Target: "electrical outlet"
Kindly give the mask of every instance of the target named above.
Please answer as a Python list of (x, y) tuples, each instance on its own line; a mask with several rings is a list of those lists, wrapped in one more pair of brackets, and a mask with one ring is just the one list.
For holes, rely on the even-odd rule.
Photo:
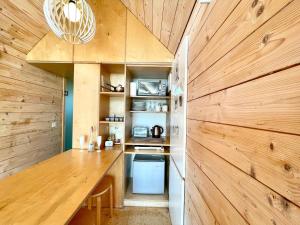
[(57, 124), (56, 122), (52, 122), (51, 127), (54, 128), (58, 125)]

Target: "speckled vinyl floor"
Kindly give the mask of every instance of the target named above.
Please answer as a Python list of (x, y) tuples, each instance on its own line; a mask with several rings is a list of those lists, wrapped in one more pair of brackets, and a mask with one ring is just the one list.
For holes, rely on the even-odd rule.
[[(152, 208), (130, 207), (126, 207), (122, 209), (114, 209), (113, 216), (112, 218), (109, 217), (109, 213), (108, 209), (102, 209), (101, 221), (101, 225), (171, 225), (168, 208)], [(90, 211), (86, 209), (82, 209), (74, 218), (70, 224), (73, 225), (90, 225), (94, 224), (94, 218), (95, 214), (94, 210)]]

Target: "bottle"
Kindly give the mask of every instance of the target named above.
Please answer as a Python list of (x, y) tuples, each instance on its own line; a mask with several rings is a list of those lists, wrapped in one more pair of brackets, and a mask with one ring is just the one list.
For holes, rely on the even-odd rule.
[(89, 141), (88, 147), (88, 151), (94, 151), (94, 147), (93, 136), (93, 125), (90, 130)]

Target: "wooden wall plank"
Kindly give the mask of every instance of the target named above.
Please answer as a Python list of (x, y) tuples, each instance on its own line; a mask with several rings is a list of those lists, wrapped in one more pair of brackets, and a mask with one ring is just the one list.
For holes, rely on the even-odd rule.
[(192, 13), (189, 20), (188, 19), (188, 23), (185, 29), (184, 34), (183, 36), (187, 35), (191, 35), (191, 30), (196, 28), (197, 26), (194, 24), (200, 21), (202, 21), (202, 17), (204, 14), (207, 8), (208, 4), (203, 4), (199, 2), (201, 1), (196, 1), (195, 5), (192, 11)]
[(151, 31), (152, 31), (153, 27), (153, 7), (152, 9), (153, 5), (153, 0), (144, 0), (144, 5), (145, 19), (144, 17), (145, 21), (145, 24), (147, 28)]
[[(300, 201), (300, 182), (299, 178), (300, 168), (299, 160), (300, 132), (300, 119), (298, 115), (300, 111), (299, 56), (298, 51), (300, 44), (298, 40), (299, 26), (299, 1), (286, 0), (280, 1), (261, 1), (237, 0), (235, 1), (212, 1), (202, 13), (200, 20), (190, 21), (186, 31), (190, 36), (188, 103), (188, 113), (187, 164), (186, 183), (193, 183), (196, 188), (187, 190), (195, 195), (200, 194), (217, 221), (222, 225), (224, 220), (219, 218), (220, 202), (227, 202), (244, 220), (244, 224), (288, 224), (297, 225), (299, 220)], [(197, 215), (201, 221), (208, 217), (197, 210)], [(210, 184), (205, 190), (201, 184), (205, 181)], [(194, 215), (186, 213), (188, 222)], [(212, 199), (217, 193), (224, 198)], [(200, 6), (196, 8), (200, 14)], [(191, 19), (197, 17), (192, 15)]]
[(58, 149), (54, 147), (54, 149), (51, 149), (47, 151), (43, 152), (43, 154), (39, 154), (37, 158), (36, 156), (32, 161), (32, 159), (26, 162), (25, 162), (20, 166), (16, 167), (13, 169), (12, 169), (0, 174), (0, 179), (1, 179), (14, 174), (27, 168), (28, 167), (29, 167), (44, 160), (46, 160), (53, 156), (60, 153), (56, 150)]
[(31, 123), (25, 122), (22, 123), (22, 122), (14, 124), (7, 124), (1, 125), (0, 130), (0, 137), (7, 137), (12, 135), (16, 135), (33, 132), (46, 131), (50, 129), (51, 129), (53, 133), (56, 129), (57, 130), (61, 129), (61, 121), (56, 120), (57, 124), (58, 125), (54, 128), (51, 128), (52, 124), (53, 121), (47, 121)]
[[(61, 84), (62, 86), (62, 78), (57, 76), (52, 73), (46, 71), (32, 65), (31, 65), (25, 61), (8, 54), (4, 52), (0, 52), (0, 64), (5, 65), (18, 70), (27, 72), (37, 76), (46, 77), (49, 79), (58, 81), (60, 83), (58, 86), (59, 88)], [(20, 76), (18, 79), (22, 79)]]
[(178, 0), (164, 0), (163, 13), (161, 29), (160, 40), (165, 46), (168, 46), (168, 44), (170, 37), (173, 24), (177, 7), (178, 3)]
[(5, 160), (0, 162), (0, 172), (1, 174), (6, 172), (17, 168), (20, 167), (26, 163), (31, 162), (35, 162), (46, 155), (48, 156), (50, 154), (55, 152), (56, 154), (59, 153), (60, 143), (56, 143), (54, 144), (46, 146), (48, 147), (43, 147), (37, 150), (32, 151), (24, 154), (17, 157), (9, 158), (11, 159)]
[(4, 52), (8, 53), (8, 54), (18, 58), (21, 59), (25, 60), (26, 58), (26, 54), (16, 49), (15, 49), (9, 45), (8, 45), (4, 43), (0, 42), (0, 52)]
[[(195, 100), (188, 103), (188, 118), (193, 119), (250, 127), (297, 134), (300, 134), (300, 84), (300, 65), (274, 74), (233, 87)], [(189, 96), (193, 96), (191, 93), (195, 88), (189, 90)]]
[[(40, 138), (26, 144), (13, 147), (6, 148), (0, 150), (0, 162), (5, 161), (5, 159), (8, 163), (8, 160), (12, 158), (16, 158), (20, 155), (23, 155), (30, 152), (42, 150), (46, 147), (43, 146), (48, 146), (58, 144), (57, 139), (59, 139), (60, 134), (59, 132), (55, 133), (51, 132), (51, 136), (45, 137), (47, 136), (40, 136)], [(59, 151), (59, 147), (58, 146), (57, 151)], [(5, 163), (1, 165), (8, 164), (6, 163)]]
[(294, 1), (283, 9), (263, 25), (211, 67), (190, 83), (189, 88), (191, 89), (198, 89), (197, 94), (193, 94), (188, 98), (193, 98), (202, 96), (212, 92), (220, 90), (258, 77), (299, 63), (300, 59), (299, 51), (294, 50), (300, 48), (300, 42), (297, 34), (300, 32), (300, 12), (296, 9), (300, 7), (300, 1)]
[(1, 101), (0, 104), (0, 112), (34, 112), (38, 113), (49, 112), (62, 112), (62, 110), (61, 105), (53, 105), (39, 104), (33, 103), (19, 102)]
[(34, 84), (38, 85), (42, 87), (46, 87), (58, 90), (62, 90), (62, 79), (59, 77), (52, 75), (54, 76), (49, 76), (48, 74), (44, 74), (39, 72), (38, 74), (34, 73), (30, 73), (26, 71), (19, 70), (6, 65), (0, 64), (0, 76), (26, 82), (30, 84)]
[[(0, 101), (22, 102), (30, 103), (34, 103), (52, 105), (61, 104), (61, 98), (57, 98), (52, 96), (42, 95), (38, 96), (37, 94), (33, 94), (11, 89), (0, 88)], [(0, 82), (0, 86), (2, 86), (1, 84)]]
[[(193, 161), (191, 156), (188, 155), (186, 158), (187, 162), (186, 167), (187, 176), (186, 177), (186, 183), (188, 184), (192, 183), (197, 188), (199, 192), (203, 197), (203, 198), (213, 214), (216, 220), (219, 223), (223, 225), (246, 225), (248, 224), (245, 220), (232, 205), (218, 189)], [(192, 158), (196, 160), (198, 158)]]
[[(51, 129), (47, 129), (49, 130), (37, 131), (29, 131), (25, 133), (16, 135), (6, 136), (0, 137), (0, 149), (1, 149), (18, 146), (19, 145), (27, 144), (37, 139), (42, 138), (45, 136), (50, 136), (53, 130)], [(58, 132), (57, 134), (59, 135), (60, 133)]]
[(234, 165), (252, 177), (262, 182), (280, 194), (296, 204), (300, 207), (300, 164), (299, 160), (300, 154), (299, 152), (300, 140), (299, 136), (245, 128), (220, 124), (192, 120), (188, 120), (188, 137), (197, 140), (200, 144)]
[[(11, 79), (6, 77), (0, 76), (0, 88), (3, 89), (8, 89), (17, 91), (21, 91), (27, 93), (36, 94), (41, 95), (47, 97), (51, 97), (54, 99), (53, 100), (62, 98), (62, 90), (59, 90), (37, 85), (14, 79)], [(53, 104), (55, 103), (54, 101)]]
[[(35, 67), (29, 64), (25, 61), (26, 55), (48, 31), (42, 10), (43, 1), (37, 0), (31, 0), (17, 1), (8, 0), (6, 1), (1, 1), (0, 10), (0, 120), (0, 178), (6, 177), (42, 160), (46, 159), (61, 151), (62, 112), (63, 86), (62, 78), (58, 76)], [(56, 122), (56, 127), (52, 127), (52, 122)]]
[(192, 201), (190, 196), (187, 191), (186, 193), (185, 191), (185, 214), (186, 212), (185, 223), (183, 224), (188, 225), (204, 225), (199, 216), (195, 208), (195, 206)]
[(197, 55), (202, 50), (205, 45), (212, 37), (222, 24), (234, 9), (236, 6), (241, 0), (232, 0), (230, 1), (221, 1), (216, 4), (217, 1), (214, 1), (212, 5), (209, 8), (206, 13), (207, 18), (201, 27), (199, 25), (200, 31), (195, 36), (191, 36), (190, 44), (194, 46), (190, 49), (189, 54), (189, 58), (191, 62), (194, 60)]
[(1, 117), (0, 124), (3, 125), (8, 125), (12, 124), (13, 125), (30, 123), (37, 122), (57, 121), (60, 121), (62, 118), (62, 116), (60, 112), (53, 113), (49, 112), (43, 113), (24, 113), (26, 112), (19, 113), (15, 113), (7, 112), (5, 113), (0, 113), (0, 119)]
[(195, 4), (195, 0), (178, 0), (178, 4), (175, 15), (176, 15), (174, 19), (170, 36), (168, 43), (168, 48), (174, 55), (180, 42), (185, 29), (191, 14), (193, 8)]
[[(196, 39), (200, 32), (204, 24), (209, 16), (217, 1), (218, 0), (212, 0), (209, 5), (205, 4), (201, 4), (201, 9), (199, 12), (195, 21), (190, 29), (189, 35), (190, 35), (189, 41), (189, 45), (191, 45), (192, 42), (193, 44), (195, 39)], [(189, 49), (189, 61), (192, 61), (192, 59), (190, 56), (192, 49)]]
[(207, 225), (215, 225), (217, 222), (215, 218), (205, 201), (201, 194), (199, 192), (197, 188), (191, 181), (187, 180), (185, 185), (186, 189), (185, 190), (188, 197), (187, 202), (191, 202), (191, 203), (194, 207), (197, 215), (199, 215), (199, 219), (203, 222), (200, 223)]
[(32, 46), (34, 46), (40, 39), (34, 35), (29, 31), (24, 29), (24, 28), (17, 24), (6, 16), (4, 14), (0, 13), (0, 42), (4, 43), (26, 54), (31, 50)]
[(249, 224), (259, 224), (272, 225), (276, 224), (291, 225), (297, 225), (300, 220), (300, 208), (298, 207), (264, 185), (241, 171), (194, 141), (188, 141), (187, 150), (190, 157), (194, 159), (196, 163), (207, 177), (212, 181), (231, 203), (243, 216)]
[[(203, 48), (199, 54), (195, 58), (190, 68), (190, 81), (207, 69), (215, 62), (223, 56), (249, 35), (277, 13), (284, 7), (293, 0), (273, 1), (267, 1), (263, 2), (259, 1), (254, 5), (253, 0), (244, 0), (239, 4), (233, 12), (226, 20), (220, 28), (210, 40), (202, 44)], [(199, 41), (206, 41), (204, 40), (199, 40), (192, 46), (197, 46), (200, 44)], [(261, 13), (257, 13), (261, 9), (263, 9)], [(206, 63), (198, 63), (201, 61)], [(226, 42), (226, 45), (222, 44)], [(194, 71), (198, 71), (195, 73)]]
[(159, 40), (161, 36), (162, 19), (163, 17), (164, 0), (153, 0), (153, 33)]

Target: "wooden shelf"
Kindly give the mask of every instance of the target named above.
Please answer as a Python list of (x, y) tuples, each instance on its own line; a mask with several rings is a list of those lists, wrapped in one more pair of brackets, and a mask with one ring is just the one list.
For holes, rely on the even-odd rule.
[(129, 111), (132, 113), (169, 113), (167, 112), (160, 112), (146, 111)]
[(132, 138), (134, 137), (130, 138), (125, 141), (125, 145), (134, 146), (140, 145), (143, 146), (170, 146), (170, 139), (169, 137), (163, 138), (150, 138), (152, 137), (144, 138)]
[(104, 95), (115, 96), (120, 96), (120, 97), (124, 96), (124, 92), (100, 92), (100, 95)]
[(124, 122), (110, 121), (99, 121), (100, 124), (123, 124)]
[(129, 148), (127, 149), (126, 149), (124, 153), (127, 154), (141, 154), (148, 155), (146, 154), (153, 155), (170, 155), (170, 151), (168, 149), (160, 150), (156, 150), (152, 149), (154, 150), (149, 149), (145, 150), (137, 150), (133, 148)]
[(135, 98), (146, 99), (170, 99), (170, 96), (131, 96), (131, 98)]
[(116, 143), (114, 146), (110, 147), (105, 147), (101, 150), (122, 150), (123, 152), (123, 144), (116, 145)]

